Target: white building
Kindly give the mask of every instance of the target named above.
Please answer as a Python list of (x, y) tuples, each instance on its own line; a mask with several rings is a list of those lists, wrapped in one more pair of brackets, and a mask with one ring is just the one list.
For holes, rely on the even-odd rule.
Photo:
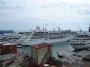
[(42, 64), (48, 62), (49, 58), (51, 55), (51, 45), (49, 45), (46, 43), (42, 43), (40, 44), (36, 44), (31, 46), (31, 55), (34, 60), (36, 64)]

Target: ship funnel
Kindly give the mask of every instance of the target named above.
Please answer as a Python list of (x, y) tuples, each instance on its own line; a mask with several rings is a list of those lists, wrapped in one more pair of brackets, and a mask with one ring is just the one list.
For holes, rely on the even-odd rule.
[(89, 28), (89, 33), (90, 31), (90, 26)]

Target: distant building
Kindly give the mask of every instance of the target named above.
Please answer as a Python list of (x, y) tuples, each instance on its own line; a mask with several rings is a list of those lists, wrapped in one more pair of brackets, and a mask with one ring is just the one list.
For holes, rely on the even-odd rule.
[(9, 43), (7, 44), (0, 44), (0, 55), (8, 54), (17, 53), (17, 46), (18, 45)]
[(31, 55), (33, 59), (36, 64), (42, 64), (49, 61), (49, 59), (51, 55), (51, 45), (50, 45), (46, 43), (42, 43), (40, 44), (36, 44), (31, 46)]
[(6, 34), (10, 33), (14, 33), (14, 31), (12, 30), (0, 30), (0, 34), (5, 34), (6, 32)]

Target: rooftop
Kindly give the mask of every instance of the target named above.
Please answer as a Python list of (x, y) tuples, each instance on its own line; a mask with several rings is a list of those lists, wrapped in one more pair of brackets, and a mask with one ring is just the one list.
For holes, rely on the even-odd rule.
[(4, 42), (0, 42), (0, 45), (17, 45), (17, 43), (12, 43)]
[(11, 58), (15, 56), (14, 54), (5, 54), (7, 55), (2, 55), (0, 56), (0, 60), (6, 60)]
[(5, 45), (18, 45), (15, 43), (4, 43), (6, 44), (2, 44)]
[(47, 43), (39, 43), (41, 44), (36, 44), (31, 46), (31, 47), (36, 48), (40, 48), (45, 47), (50, 45)]

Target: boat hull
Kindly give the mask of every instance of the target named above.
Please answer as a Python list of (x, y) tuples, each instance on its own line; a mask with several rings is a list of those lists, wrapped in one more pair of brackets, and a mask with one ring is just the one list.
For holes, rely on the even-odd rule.
[(71, 45), (75, 50), (85, 49), (89, 49), (90, 48), (90, 44), (86, 44), (82, 46), (81, 47), (82, 43), (81, 45), (79, 44), (75, 44), (79, 46)]
[(32, 45), (42, 43), (51, 43), (62, 42), (70, 40), (71, 37), (69, 35), (69, 37), (58, 39), (42, 39), (32, 40), (28, 41), (30, 40), (25, 40), (20, 43), (23, 45)]

